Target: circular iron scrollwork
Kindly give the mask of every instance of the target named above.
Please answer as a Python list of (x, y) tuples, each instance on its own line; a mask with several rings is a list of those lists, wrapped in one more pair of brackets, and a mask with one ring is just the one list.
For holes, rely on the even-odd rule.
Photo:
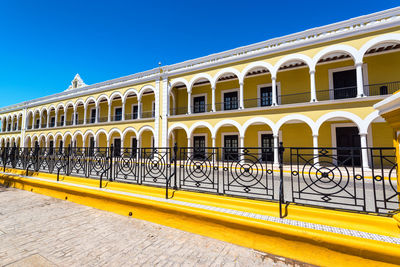
[(235, 183), (245, 187), (245, 191), (248, 191), (253, 186), (260, 184), (263, 178), (264, 174), (263, 164), (261, 164), (260, 159), (253, 155), (249, 154), (245, 154), (243, 155), (237, 155), (239, 156), (237, 161), (232, 161), (228, 163), (229, 165), (228, 169), (230, 170), (230, 175)]
[(145, 158), (145, 164), (146, 176), (148, 176), (153, 179), (153, 182), (157, 182), (159, 178), (161, 178), (165, 177), (166, 165), (166, 161), (164, 157), (157, 152), (155, 152), (155, 153)]
[(302, 173), (302, 177), (308, 188), (320, 194), (325, 195), (329, 195), (336, 194), (344, 190), (349, 183), (350, 179), (350, 174), (346, 166), (339, 166), (331, 162), (327, 161), (322, 161), (315, 163), (311, 163), (312, 160), (307, 162), (303, 167)]
[(122, 174), (126, 180), (130, 174), (134, 174), (135, 167), (137, 162), (136, 161), (136, 157), (130, 153), (128, 152), (127, 152), (117, 159), (117, 172)]
[(203, 182), (209, 179), (213, 169), (212, 163), (209, 160), (205, 159), (204, 160), (200, 159), (195, 159), (195, 157), (188, 157), (188, 158), (185, 164), (187, 165), (186, 169), (187, 177), (195, 182), (199, 185)]

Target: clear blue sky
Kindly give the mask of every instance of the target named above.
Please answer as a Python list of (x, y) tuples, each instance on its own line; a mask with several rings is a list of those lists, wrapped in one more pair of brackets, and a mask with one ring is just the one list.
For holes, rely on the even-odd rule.
[(219, 1), (215, 0), (189, 1), (83, 1), (57, 1), (32, 1), (4, 0), (0, 3), (0, 26), (2, 37), (0, 41), (0, 107), (63, 91), (68, 87), (75, 74), (79, 73), (87, 85), (135, 73), (156, 67), (160, 60), (163, 65), (171, 64), (288, 34), (397, 6), (399, 1), (341, 1), (265, 1)]

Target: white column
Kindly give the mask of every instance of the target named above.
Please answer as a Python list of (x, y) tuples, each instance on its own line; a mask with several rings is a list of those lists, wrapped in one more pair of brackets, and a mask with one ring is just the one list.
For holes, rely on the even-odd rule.
[(88, 106), (84, 105), (84, 124), (83, 122), (84, 126), (87, 122), (86, 123), (87, 119), (87, 107)]
[(112, 103), (108, 102), (108, 122), (112, 121), (111, 120), (111, 104)]
[(138, 99), (138, 114), (137, 118), (140, 119), (141, 119), (141, 99)]
[(362, 62), (356, 64), (356, 70), (357, 88), (357, 97), (363, 97), (365, 96), (364, 93), (363, 76), (362, 69)]
[(96, 109), (95, 116), (95, 123), (97, 124), (98, 123), (99, 115), (99, 107), (97, 103), (96, 102), (95, 111)]
[(73, 125), (75, 125), (77, 124), (76, 117), (76, 109), (74, 106), (73, 115), (73, 119), (72, 117)]
[(212, 137), (212, 147), (216, 147), (216, 138), (214, 137)]
[(370, 168), (368, 158), (367, 141), (367, 133), (360, 133), (361, 148), (362, 158), (362, 165), (363, 167), (368, 169)]
[(319, 159), (318, 146), (318, 135), (313, 135), (313, 146), (314, 150), (313, 148), (314, 160), (314, 164), (315, 164), (319, 163)]
[(58, 110), (56, 110), (55, 113), (55, 123), (54, 127), (57, 127), (58, 125)]
[(215, 112), (216, 110), (215, 95), (216, 88), (214, 85), (212, 88), (212, 112)]
[(137, 154), (136, 152), (137, 158), (140, 158), (141, 150), (140, 151), (141, 145), (140, 137), (138, 136), (136, 136), (137, 142)]
[[(17, 117), (17, 131), (19, 128), (19, 117)], [(1, 128), (0, 130), (1, 132)], [(21, 119), (22, 119), (22, 118), (21, 117)]]
[(13, 131), (14, 125), (14, 116), (12, 116), (11, 123), (11, 131)]
[(39, 129), (43, 128), (42, 127), (42, 114), (39, 114)]
[(240, 160), (244, 160), (244, 136), (240, 136), (239, 139), (240, 139), (239, 141), (239, 145), (241, 149), (240, 149), (239, 153), (241, 153)]
[(190, 114), (192, 113), (192, 111), (191, 104), (192, 106), (191, 99), (191, 92), (188, 92), (188, 109), (187, 113)]
[(47, 114), (46, 128), (49, 128), (50, 114), (51, 111), (48, 111)]
[(64, 109), (64, 119), (63, 126), (65, 127), (66, 126), (67, 116), (67, 109)]
[(278, 156), (279, 152), (278, 147), (279, 149), (279, 135), (273, 135), (274, 141), (274, 165), (279, 165), (279, 160)]
[(310, 70), (310, 84), (311, 94), (311, 98), (310, 102), (317, 102), (316, 90), (315, 79), (315, 70)]
[(244, 101), (243, 82), (240, 83), (239, 99), (240, 103), (239, 102), (239, 107), (240, 109), (244, 109)]
[(189, 149), (192, 147), (191, 140), (191, 139), (189, 136), (187, 139), (187, 148), (188, 146), (187, 153), (188, 155), (186, 156), (191, 157), (192, 155), (193, 150)]
[(125, 119), (125, 101), (122, 101), (122, 121), (126, 120)]
[(272, 81), (272, 106), (276, 106), (278, 102), (277, 99), (276, 81), (276, 77), (271, 77)]

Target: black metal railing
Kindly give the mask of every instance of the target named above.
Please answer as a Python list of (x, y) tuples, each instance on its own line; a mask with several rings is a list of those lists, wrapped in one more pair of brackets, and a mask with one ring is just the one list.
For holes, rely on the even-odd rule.
[(294, 93), (290, 94), (281, 94), (277, 96), (277, 104), (279, 105), (292, 104), (299, 103), (303, 103), (310, 102), (311, 98), (310, 99), (311, 93), (310, 95), (310, 90), (309, 90), (305, 92)]
[(364, 91), (366, 95), (371, 96), (385, 95), (392, 94), (399, 90), (400, 90), (400, 81), (396, 81), (394, 82), (378, 83), (376, 84), (364, 85)]
[[(184, 190), (274, 201), (280, 204), (280, 215), (284, 216), (281, 208), (292, 203), (316, 207), (389, 216), (400, 209), (396, 158), (394, 148), (339, 148), (285, 147), (281, 145), (276, 148), (255, 147), (251, 148), (204, 147), (200, 148), (187, 147), (157, 148), (108, 148), (104, 147), (86, 148), (41, 148), (37, 146), (33, 148), (1, 148), (0, 153), (0, 163), (3, 168), (15, 168), (24, 170), (28, 173), (32, 171), (68, 175), (98, 179), (100, 187), (106, 187), (109, 181), (123, 182), (165, 187), (167, 198), (174, 196), (168, 194), (168, 190)], [(365, 168), (366, 162), (371, 167)], [(278, 155), (278, 160), (273, 159)]]
[(357, 97), (357, 87), (355, 86), (350, 86), (352, 87), (347, 87), (339, 88), (324, 90), (317, 90), (316, 92), (316, 96), (318, 101), (330, 100), (341, 99), (349, 98), (353, 98)]

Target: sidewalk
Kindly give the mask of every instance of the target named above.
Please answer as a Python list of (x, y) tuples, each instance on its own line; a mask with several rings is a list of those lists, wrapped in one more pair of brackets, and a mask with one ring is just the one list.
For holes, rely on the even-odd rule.
[(293, 261), (259, 252), (232, 244), (148, 222), (123, 216), (81, 205), (21, 190), (0, 187), (0, 266), (34, 266), (35, 262), (41, 266), (158, 266), (277, 266), (307, 266)]

